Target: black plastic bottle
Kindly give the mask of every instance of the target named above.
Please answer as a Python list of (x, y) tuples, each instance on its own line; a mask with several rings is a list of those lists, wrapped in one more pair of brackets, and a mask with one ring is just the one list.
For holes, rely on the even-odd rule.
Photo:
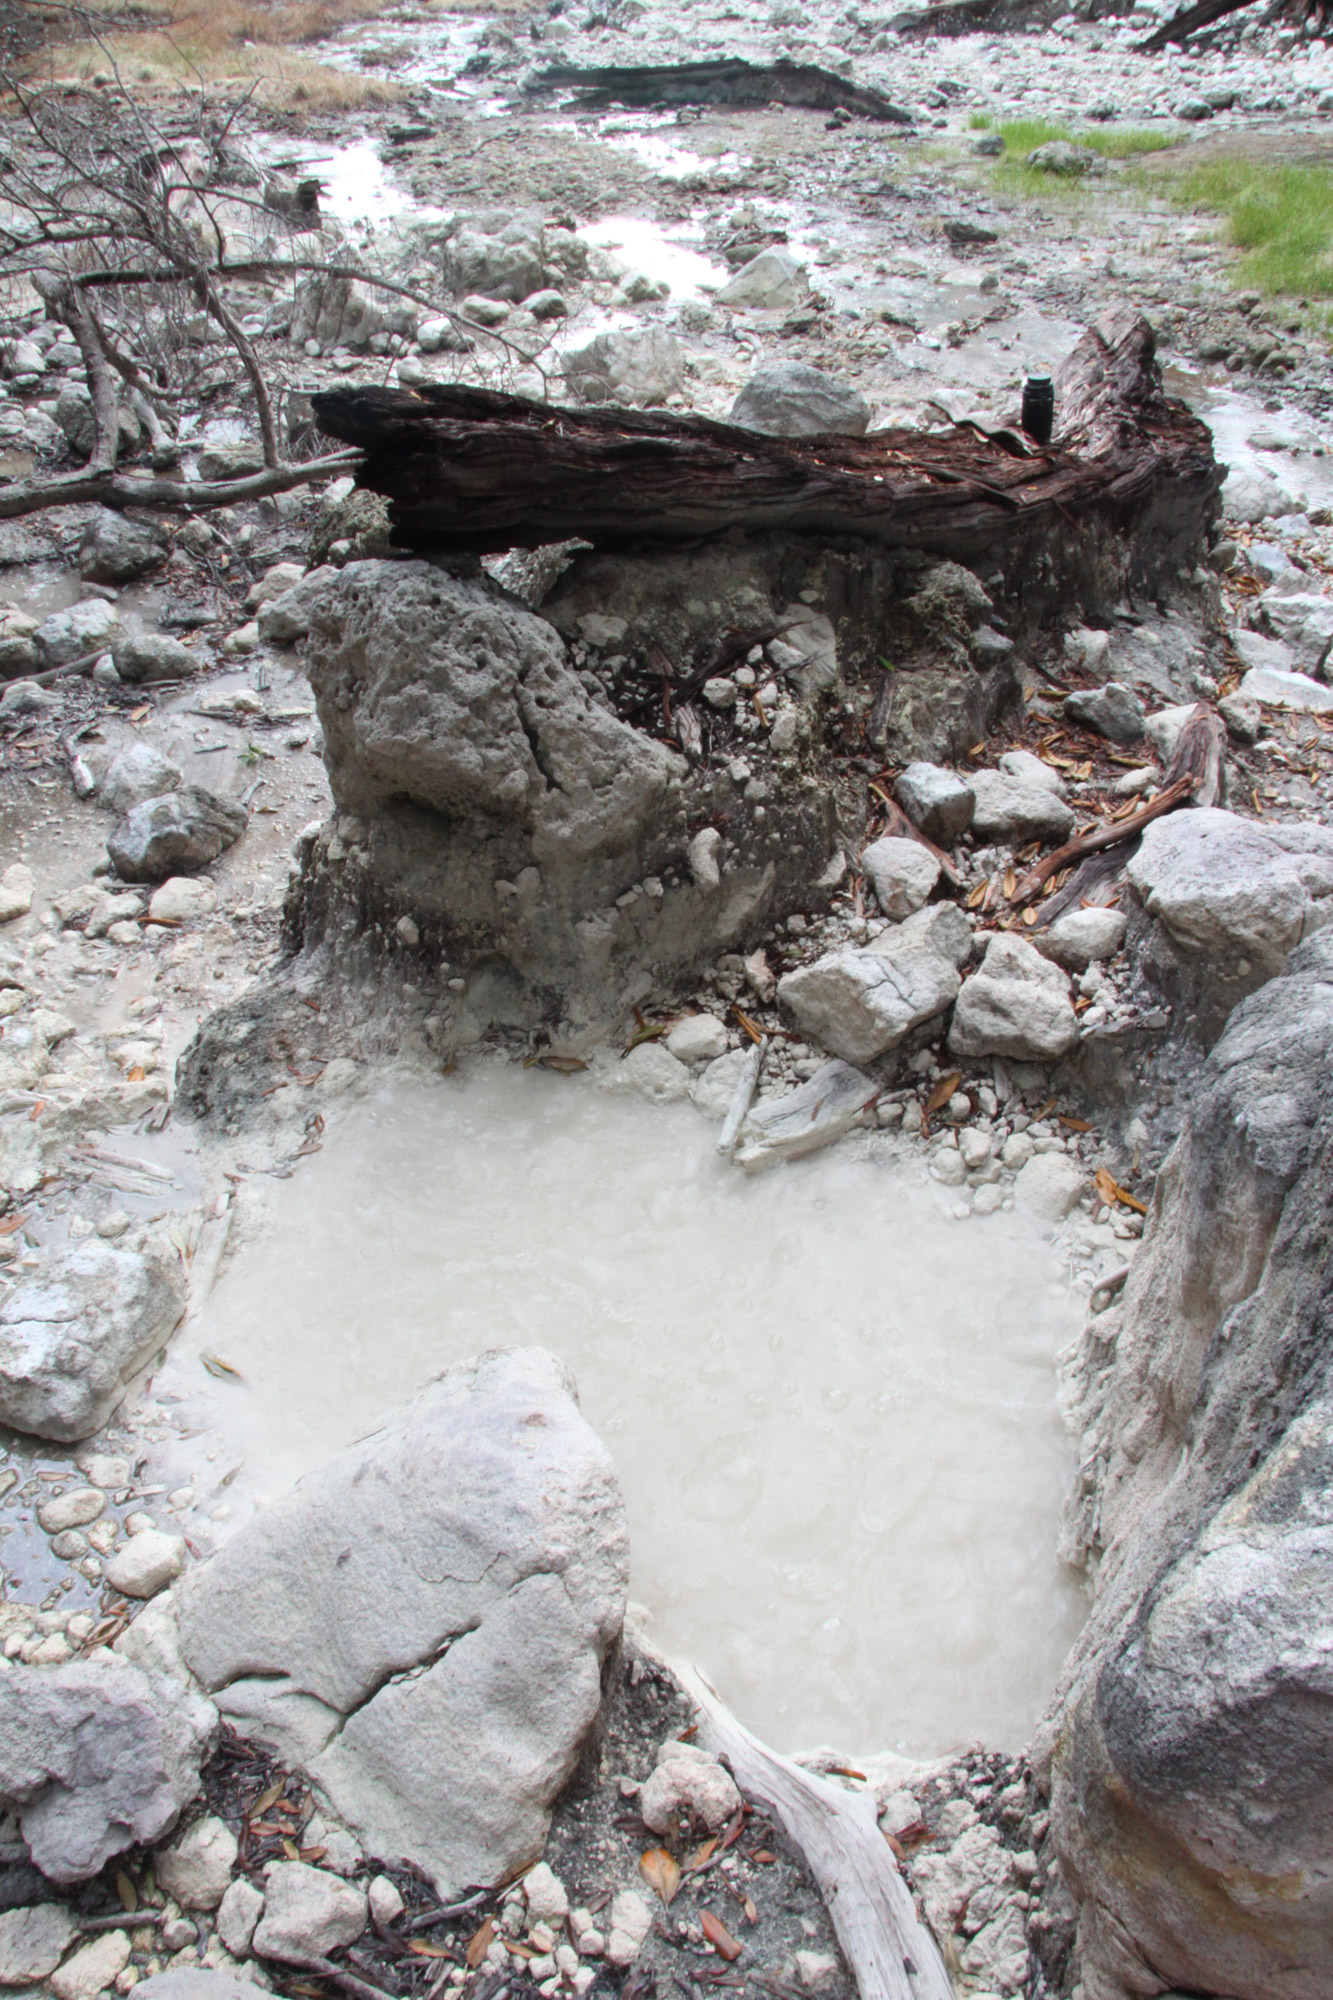
[(1030, 375), (1024, 379), (1021, 409), (1021, 427), (1037, 444), (1048, 444), (1053, 432), (1055, 404), (1052, 378), (1045, 375)]

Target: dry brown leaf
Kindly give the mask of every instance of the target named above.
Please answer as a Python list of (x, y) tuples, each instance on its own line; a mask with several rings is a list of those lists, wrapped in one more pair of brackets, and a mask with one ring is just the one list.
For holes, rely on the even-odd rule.
[(758, 1912), (757, 1907), (751, 1898), (746, 1894), (743, 1902), (744, 1914), (747, 1922), (752, 1925), (758, 1924)]
[(466, 1963), (469, 1970), (475, 1969), (483, 1960), (496, 1934), (496, 1924), (492, 1918), (487, 1918), (480, 1926), (469, 1941), (466, 1952)]
[(750, 1857), (751, 1861), (758, 1865), (765, 1866), (774, 1864), (778, 1858), (774, 1853), (764, 1848), (754, 1850)]
[(1146, 1204), (1118, 1184), (1105, 1167), (1098, 1169), (1095, 1176), (1096, 1190), (1104, 1205), (1111, 1208), (1119, 1203), (1142, 1215), (1148, 1212)]
[(932, 1114), (946, 1104), (955, 1092), (962, 1079), (962, 1072), (954, 1071), (941, 1078), (932, 1089), (926, 1101), (924, 1108), (926, 1115)]
[(706, 1940), (718, 1954), (728, 1962), (733, 1962), (741, 1955), (744, 1948), (731, 1934), (723, 1923), (711, 1912), (706, 1910), (701, 1913), (701, 1924)]
[(678, 1890), (681, 1879), (681, 1868), (667, 1850), (659, 1847), (645, 1851), (640, 1858), (640, 1871), (648, 1885), (655, 1891), (664, 1905), (669, 1906)]
[[(414, 1954), (420, 1957), (432, 1959), (444, 1959), (452, 1957), (452, 1953), (446, 1947), (431, 1945), (421, 1940), (409, 1940), (408, 1949)], [(511, 1944), (510, 1949), (515, 1949)]]
[(299, 1859), (304, 1863), (312, 1865), (323, 1859), (328, 1851), (327, 1844), (320, 1844), (314, 1846), (301, 1848), (299, 1852)]
[(572, 1074), (587, 1069), (587, 1064), (583, 1059), (565, 1055), (544, 1055), (538, 1060), (541, 1066), (562, 1074)]
[(738, 1007), (735, 1010), (737, 1020), (745, 1033), (749, 1036), (752, 1042), (757, 1044), (763, 1040), (765, 1032)]
[(133, 724), (138, 724), (144, 721), (152, 712), (151, 705), (144, 704), (131, 711), (130, 719)]
[(718, 1846), (718, 1841), (715, 1836), (704, 1842), (685, 1858), (684, 1873), (690, 1873), (704, 1866), (711, 1858)]
[(531, 1959), (539, 1955), (534, 1948), (520, 1942), (506, 1939), (502, 1941), (510, 1954), (526, 1960)]
[(982, 904), (987, 894), (990, 885), (988, 881), (983, 881), (972, 890), (966, 899), (965, 907), (969, 909), (976, 909)]
[(127, 1082), (141, 1082), (146, 1080), (146, 1069), (141, 1065), (135, 1064), (127, 1071)]
[(12, 1235), (21, 1229), (29, 1218), (25, 1211), (24, 1213), (6, 1218), (0, 1222), (0, 1237)]
[(281, 1842), (285, 1856), (290, 1861), (296, 1862), (300, 1860), (300, 1853), (295, 1841), (288, 1837), (284, 1836)]
[(1002, 890), (1006, 899), (1012, 899), (1017, 885), (1017, 875), (1015, 870), (1011, 867), (1006, 869), (1002, 881)]
[(135, 1885), (123, 1869), (118, 1869), (116, 1873), (116, 1889), (123, 1908), (127, 1912), (133, 1913), (137, 1910), (139, 1903), (138, 1893)]
[(1076, 1133), (1085, 1133), (1093, 1129), (1092, 1121), (1069, 1115), (1061, 1114), (1058, 1120), (1059, 1124), (1069, 1130)]

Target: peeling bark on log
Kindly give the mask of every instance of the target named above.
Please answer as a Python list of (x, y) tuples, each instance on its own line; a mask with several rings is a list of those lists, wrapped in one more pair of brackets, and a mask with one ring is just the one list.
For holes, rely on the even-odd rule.
[(1213, 807), (1222, 803), (1223, 783), (1223, 760), (1228, 735), (1220, 716), (1208, 704), (1200, 702), (1195, 708), (1182, 729), (1163, 779), (1163, 790), (1169, 789), (1183, 777), (1192, 780), (1192, 804), (1196, 807)]
[(575, 91), (586, 108), (604, 107), (616, 103), (627, 106), (720, 105), (759, 108), (775, 102), (798, 108), (825, 110), (844, 109), (873, 121), (912, 125), (912, 116), (874, 89), (858, 86), (818, 66), (782, 59), (770, 65), (757, 65), (736, 57), (681, 64), (584, 68), (561, 64), (544, 69), (524, 87), (530, 94), (563, 88)]
[(698, 1709), (697, 1744), (727, 1759), (740, 1789), (770, 1812), (802, 1853), (820, 1889), (863, 2000), (953, 2000), (953, 1987), (936, 1942), (916, 1914), (911, 1892), (878, 1825), (873, 1795), (846, 1792), (768, 1749), (737, 1721), (701, 1676), (692, 1668), (670, 1661), (669, 1669)]
[(1021, 456), (968, 425), (930, 433), (899, 429), (862, 437), (772, 438), (707, 419), (604, 408), (568, 410), (476, 389), (430, 385), (419, 390), (334, 389), (312, 397), (319, 430), (367, 453), (357, 483), (388, 497), (395, 545), (418, 550), (493, 552), (581, 538), (600, 548), (652, 547), (739, 531), (839, 535), (966, 560), (1008, 543), (1069, 528), (1076, 537), (1095, 524), (1143, 537), (1145, 565), (1161, 567), (1194, 547), (1216, 509), (1221, 478), (1208, 429), (1184, 404), (1163, 394), (1148, 321), (1123, 311), (1087, 332), (1056, 381), (1061, 430), (1051, 447)]

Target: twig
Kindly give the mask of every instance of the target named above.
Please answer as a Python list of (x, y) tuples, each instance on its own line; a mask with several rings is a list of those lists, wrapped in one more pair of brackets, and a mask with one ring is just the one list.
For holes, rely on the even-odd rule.
[(453, 1904), (440, 1906), (419, 1913), (401, 1927), (402, 1935), (410, 1936), (470, 1912), (488, 1900), (494, 1892), (484, 1888)]
[(327, 1958), (293, 1956), (269, 1952), (268, 1957), (277, 1963), (326, 1978), (357, 2000), (396, 2000), (385, 1990), (335, 1964)]
[(1183, 802), (1194, 790), (1197, 779), (1187, 775), (1165, 789), (1148, 805), (1128, 819), (1111, 826), (1097, 828), (1077, 837), (1036, 864), (1017, 885), (1008, 900), (1011, 905), (1018, 905), (1031, 899), (1051, 877), (1071, 862), (1130, 838), (1151, 822)]
[(888, 826), (885, 830), (894, 837), (910, 839), (923, 846), (937, 861), (950, 884), (956, 888), (962, 886), (962, 876), (949, 856), (937, 846), (915, 825), (891, 796), (875, 780), (868, 780), (868, 787), (884, 803), (888, 816)]

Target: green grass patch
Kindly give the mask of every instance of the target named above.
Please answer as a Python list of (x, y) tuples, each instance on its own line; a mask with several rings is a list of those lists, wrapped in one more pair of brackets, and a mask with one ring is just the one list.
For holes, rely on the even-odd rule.
[(990, 114), (974, 110), (968, 117), (968, 129), (976, 131), (982, 131), (989, 130), (995, 121)]
[(1323, 167), (1277, 166), (1241, 157), (1201, 165), (1182, 177), (1175, 191), (1182, 204), (1224, 217), (1229, 241), (1244, 252), (1235, 274), (1238, 282), (1266, 293), (1322, 298), (1333, 298), (1333, 171)]
[(1048, 143), (1062, 140), (1095, 152), (1103, 158), (1120, 160), (1167, 150), (1178, 142), (1166, 133), (1139, 128), (1110, 126), (1079, 130), (1044, 119), (1006, 121), (997, 128), (1005, 144), (1005, 153), (996, 161), (996, 180), (1002, 185), (1030, 194), (1076, 193), (1099, 184), (1080, 176), (1060, 176), (1027, 166), (1029, 153)]

